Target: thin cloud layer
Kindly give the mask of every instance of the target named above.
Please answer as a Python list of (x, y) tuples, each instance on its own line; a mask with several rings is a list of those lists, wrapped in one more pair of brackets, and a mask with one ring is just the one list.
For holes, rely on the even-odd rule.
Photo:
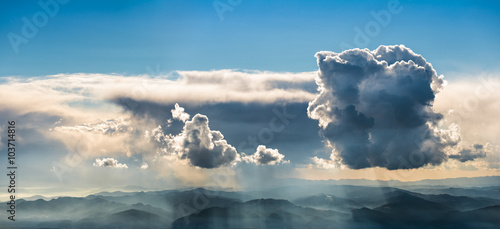
[[(89, 73), (61, 74), (30, 78), (6, 77), (0, 85), (0, 97), (11, 98), (0, 101), (0, 110), (8, 109), (17, 112), (22, 115), (30, 112), (49, 113), (59, 116), (72, 116), (78, 120), (83, 120), (100, 118), (111, 111), (116, 112), (105, 105), (110, 101), (115, 101), (121, 98), (128, 98), (139, 101), (147, 101), (165, 104), (185, 103), (196, 104), (235, 102), (249, 103), (254, 102), (262, 103), (287, 102), (306, 102), (314, 98), (313, 83), (314, 72), (292, 73), (277, 73), (257, 71), (218, 70), (205, 72), (197, 71), (183, 71), (175, 72), (169, 75), (154, 77), (145, 75), (127, 76), (112, 74), (97, 74)], [(91, 115), (88, 111), (91, 104), (98, 108)]]
[(105, 158), (101, 159), (97, 158), (93, 164), (93, 166), (98, 167), (102, 167), (119, 168), (127, 168), (129, 167), (125, 164), (119, 163), (118, 160), (117, 160), (113, 158)]
[(186, 103), (193, 104), (220, 103), (236, 102), (247, 103), (257, 102), (260, 103), (273, 103), (278, 101), (297, 102), (306, 102), (315, 97), (312, 90), (314, 75), (312, 72), (299, 73), (275, 73), (256, 71), (245, 72), (233, 70), (218, 70), (216, 71), (179, 71), (175, 73), (180, 76), (175, 80), (158, 78), (154, 79), (148, 78), (144, 78), (137, 80), (132, 84), (123, 84), (122, 88), (114, 86), (115, 90), (105, 93), (105, 98), (115, 101), (124, 99), (141, 100), (162, 104)]
[(437, 165), (448, 159), (444, 151), (445, 147), (457, 144), (449, 140), (453, 137), (448, 137), (446, 143), (440, 135), (447, 132), (439, 132), (434, 129), (443, 116), (433, 111), (432, 106), (436, 95), (443, 87), (445, 82), (425, 59), (404, 46), (399, 46), (381, 46), (373, 51), (357, 49), (348, 50), (341, 53), (328, 52), (324, 51), (316, 54), (318, 61), (319, 71), (316, 80), (320, 94), (309, 103), (308, 112), (309, 117), (318, 120), (324, 136), (332, 150), (332, 158), (353, 169), (358, 169), (372, 167), (384, 167), (391, 170), (418, 168), (429, 164)]

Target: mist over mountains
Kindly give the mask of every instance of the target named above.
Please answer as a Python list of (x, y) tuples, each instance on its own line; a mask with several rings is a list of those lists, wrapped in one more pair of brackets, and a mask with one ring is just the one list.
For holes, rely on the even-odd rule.
[[(497, 181), (500, 177), (482, 177), (480, 178), (462, 178), (437, 181), (422, 181), (396, 186), (376, 186), (369, 183), (377, 181), (357, 180), (323, 181), (297, 180), (286, 186), (255, 188), (251, 190), (231, 191), (212, 190), (203, 188), (139, 192), (103, 192), (83, 197), (60, 197), (50, 198), (38, 196), (17, 201), (18, 217), (14, 223), (2, 218), (0, 222), (3, 226), (18, 228), (424, 228), (497, 228), (500, 222), (500, 187)], [(467, 180), (469, 184), (459, 184)]]

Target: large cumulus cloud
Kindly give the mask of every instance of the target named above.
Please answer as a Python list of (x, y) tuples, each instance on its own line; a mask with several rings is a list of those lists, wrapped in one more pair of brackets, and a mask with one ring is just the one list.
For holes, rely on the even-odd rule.
[(456, 144), (457, 142), (446, 140), (435, 127), (443, 116), (433, 111), (432, 106), (435, 96), (443, 87), (445, 82), (424, 58), (402, 45), (397, 46), (381, 46), (373, 51), (365, 49), (353, 49), (338, 53), (322, 51), (316, 54), (319, 70), (316, 80), (318, 86), (319, 94), (313, 101), (309, 103), (308, 112), (309, 117), (318, 120), (322, 130), (322, 134), (333, 149), (332, 157), (350, 168), (357, 169), (372, 167), (384, 167), (391, 170), (417, 168), (428, 164), (435, 165), (440, 164), (448, 158), (444, 150), (447, 146)]

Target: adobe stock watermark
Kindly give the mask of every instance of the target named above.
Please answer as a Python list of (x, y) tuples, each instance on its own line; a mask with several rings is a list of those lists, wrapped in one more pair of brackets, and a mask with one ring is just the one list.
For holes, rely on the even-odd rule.
[(51, 18), (55, 17), (58, 13), (61, 5), (67, 4), (71, 0), (39, 0), (38, 3), (41, 9), (32, 15), (31, 18), (25, 17), (21, 18), (23, 25), (21, 28), (20, 33), (9, 32), (6, 37), (9, 41), (13, 50), (16, 54), (19, 53), (19, 46), (22, 44), (28, 44), (29, 40), (33, 38), (38, 34), (39, 30), (47, 25), (49, 21), (49, 17)]
[(219, 0), (214, 0), (212, 4), (220, 20), (220, 21), (224, 21), (224, 14), (227, 12), (231, 12), (239, 5), (244, 1), (242, 0), (223, 0), (225, 1)]
[(403, 11), (403, 7), (400, 4), (399, 0), (389, 0), (387, 3), (387, 9), (384, 9), (377, 12), (373, 10), (369, 11), (374, 20), (368, 21), (362, 29), (357, 26), (354, 27), (355, 34), (353, 39), (354, 45), (344, 42), (340, 43), (340, 50), (346, 50), (356, 48), (363, 48), (367, 47), (373, 38), (378, 36), (381, 33), (382, 29), (386, 27), (391, 23), (393, 15), (399, 14)]

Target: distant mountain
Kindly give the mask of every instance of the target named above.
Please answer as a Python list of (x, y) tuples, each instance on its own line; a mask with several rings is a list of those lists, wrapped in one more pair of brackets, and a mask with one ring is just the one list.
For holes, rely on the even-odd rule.
[[(148, 212), (135, 209), (130, 209), (112, 214), (108, 214), (93, 218), (86, 218), (79, 220), (75, 222), (71, 222), (71, 226), (68, 225), (68, 227), (75, 228), (164, 228), (168, 226), (172, 222), (165, 218), (156, 214)], [(45, 223), (46, 226), (50, 225), (50, 223)]]
[(478, 197), (482, 197), (500, 200), (500, 186), (497, 185), (500, 183), (495, 183), (496, 186), (477, 188), (450, 188), (440, 189), (426, 188), (412, 189), (412, 191), (424, 194), (446, 194), (454, 196), (459, 196)]
[(500, 205), (494, 205), (496, 206), (492, 206), (479, 209), (471, 211), (464, 213), (471, 217), (481, 221), (488, 221), (494, 223), (496, 223), (497, 226), (500, 225)]
[(40, 195), (34, 195), (34, 196), (22, 198), (22, 199), (30, 201), (41, 199), (47, 201), (58, 197), (47, 197)]
[(164, 217), (159, 216), (159, 215), (148, 212), (135, 209), (130, 209), (122, 212), (115, 213), (106, 218), (105, 223), (111, 227), (116, 228), (142, 228), (146, 227), (151, 228), (163, 228), (171, 223), (171, 222)]
[(483, 177), (473, 177), (469, 178), (465, 177), (458, 178), (436, 179), (429, 179), (417, 181), (407, 182), (403, 182), (399, 185), (394, 183), (395, 184), (389, 183), (393, 186), (400, 186), (398, 187), (407, 186), (414, 186), (419, 185), (424, 186), (437, 186), (460, 187), (466, 187), (470, 188), (483, 187), (498, 186), (500, 183), (500, 176), (485, 176)]
[(385, 193), (396, 190), (400, 190), (400, 189), (388, 187), (373, 187), (346, 185), (315, 184), (317, 185), (310, 184), (312, 185), (301, 185), (295, 186), (291, 185), (277, 188), (268, 189), (258, 192), (250, 192), (251, 195), (262, 198), (287, 199), (292, 199), (292, 200), (309, 196), (327, 193), (336, 197), (346, 199), (352, 200), (362, 205), (372, 207), (380, 205), (380, 200), (385, 199)]
[(406, 192), (402, 191), (395, 191), (387, 194), (387, 203), (374, 209), (374, 210), (385, 213), (388, 215), (396, 217), (392, 220), (410, 222), (414, 223), (418, 222), (420, 223), (429, 222), (438, 218), (442, 215), (451, 211), (452, 209), (443, 205), (414, 196)]
[(493, 229), (498, 229), (500, 222), (500, 205), (497, 205), (488, 207), (470, 211), (457, 213), (453, 214), (449, 214), (434, 222), (433, 224), (438, 225), (442, 228), (448, 229), (457, 228), (470, 228)]
[(92, 196), (115, 196), (113, 197), (127, 196), (132, 195), (137, 193), (139, 192), (126, 192), (120, 191), (117, 191), (113, 192), (101, 192), (91, 195)]
[[(499, 186), (474, 188), (439, 188), (431, 187), (423, 189), (421, 193), (415, 191), (419, 189), (405, 189), (390, 187), (318, 184), (303, 186), (286, 186), (250, 192), (216, 191), (199, 188), (188, 190), (173, 190), (138, 192), (103, 192), (85, 197), (60, 197), (48, 200), (41, 199), (31, 200), (19, 199), (17, 204), (18, 217), (15, 226), (22, 228), (197, 228), (345, 228), (352, 229), (369, 228), (498, 228), (500, 211), (500, 200), (491, 197), (498, 197)], [(8, 225), (5, 217), (0, 219), (0, 225)], [(274, 196), (283, 198), (263, 198), (263, 196)]]
[[(406, 182), (397, 180), (379, 180), (357, 179), (322, 180), (309, 180), (293, 178), (280, 178), (276, 179), (270, 178), (271, 180), (266, 182), (264, 185), (252, 185), (250, 184), (247, 190), (251, 192), (260, 192), (267, 190), (293, 186), (297, 187), (318, 186), (329, 186), (333, 185), (338, 186), (347, 186), (345, 185), (372, 187), (395, 187), (404, 189), (423, 188), (448, 188), (452, 187), (471, 188), (497, 186), (500, 184), (500, 176), (483, 176), (485, 177), (460, 178), (430, 179), (415, 181), (410, 181)], [(259, 189), (254, 189), (254, 187), (259, 187)]]
[(117, 196), (109, 195), (105, 196), (93, 195), (86, 197), (88, 199), (99, 198), (114, 202), (127, 204), (142, 203), (167, 210), (173, 213), (173, 219), (194, 213), (206, 208), (219, 206), (221, 207), (236, 203), (242, 202), (241, 200), (235, 198), (249, 199), (250, 197), (244, 194), (235, 192), (215, 191), (199, 188), (197, 189), (182, 191), (172, 190), (144, 192), (135, 192), (128, 195), (119, 192)]
[(35, 221), (48, 219), (55, 220), (78, 220), (84, 218), (94, 218), (111, 213), (123, 211), (133, 208), (152, 213), (159, 214), (166, 216), (170, 216), (173, 214), (166, 210), (139, 203), (131, 205), (109, 201), (101, 198), (88, 199), (68, 197), (61, 197), (49, 201), (45, 201), (41, 199), (34, 201), (22, 201), (18, 202), (17, 207), (18, 211), (22, 213), (23, 218), (29, 220), (35, 220)]
[(412, 193), (412, 195), (419, 197), (426, 200), (435, 202), (448, 207), (454, 209), (462, 211), (468, 211), (487, 207), (496, 205), (500, 205), (500, 200), (481, 197), (477, 197), (473, 198), (474, 197), (460, 196), (454, 196), (446, 194), (432, 195), (428, 195), (416, 193)]
[(323, 210), (333, 210), (341, 212), (351, 212), (352, 209), (356, 209), (363, 208), (364, 206), (352, 200), (336, 197), (332, 195), (322, 194), (319, 194), (311, 196), (295, 199), (293, 203), (301, 206), (310, 207)]
[(208, 208), (198, 213), (193, 214), (188, 217), (177, 219), (172, 225), (173, 228), (330, 228), (334, 223), (343, 224), (349, 219), (348, 215), (332, 211), (325, 211), (308, 208), (300, 207), (286, 200), (266, 199), (259, 199), (237, 204), (226, 207), (218, 207)]
[(368, 228), (466, 228), (498, 228), (500, 221), (498, 217), (500, 214), (500, 206), (497, 205), (470, 211), (461, 212), (444, 205), (417, 197), (407, 192), (396, 191), (388, 194), (388, 203), (373, 209), (364, 208), (353, 210), (353, 221), (356, 222), (350, 225)]

